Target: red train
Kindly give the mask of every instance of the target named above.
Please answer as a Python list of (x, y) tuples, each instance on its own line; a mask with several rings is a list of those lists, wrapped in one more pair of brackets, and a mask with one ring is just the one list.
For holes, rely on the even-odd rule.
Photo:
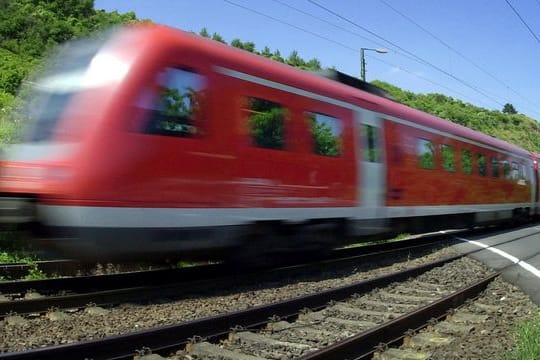
[(538, 174), (535, 155), (516, 146), (359, 89), (364, 84), (340, 75), (342, 82), (309, 73), (168, 27), (144, 25), (117, 29), (93, 39), (69, 45), (35, 83), (27, 115), (32, 119), (24, 141), (7, 149), (0, 167), (0, 222), (30, 227), (42, 244), (51, 244), (71, 255), (95, 257), (137, 256), (147, 258), (172, 254), (187, 257), (208, 257), (233, 252), (245, 254), (335, 246), (358, 236), (395, 232), (409, 232), (468, 226), (529, 217), (538, 212)]

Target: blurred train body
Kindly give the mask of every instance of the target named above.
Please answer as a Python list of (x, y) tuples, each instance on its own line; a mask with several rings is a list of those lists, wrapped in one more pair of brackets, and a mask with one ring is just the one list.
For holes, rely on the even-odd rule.
[(357, 88), (350, 77), (347, 84), (298, 70), (197, 36), (162, 26), (142, 26), (117, 29), (94, 39), (73, 44), (57, 57), (51, 69), (35, 82), (28, 113), (32, 120), (23, 141), (6, 149), (0, 167), (0, 222), (30, 228), (42, 244), (54, 246), (71, 256), (103, 258), (180, 256), (185, 258), (222, 256), (227, 251), (251, 254), (261, 249), (299, 251), (305, 248), (333, 247), (358, 236), (464, 227), (530, 217), (538, 212), (538, 174), (536, 155), (505, 142), (427, 114)]

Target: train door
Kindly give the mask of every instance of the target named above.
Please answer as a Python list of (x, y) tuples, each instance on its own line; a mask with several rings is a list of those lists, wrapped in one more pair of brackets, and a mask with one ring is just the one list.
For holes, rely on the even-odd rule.
[(358, 160), (359, 164), (358, 188), (361, 189), (360, 194), (360, 205), (363, 211), (365, 217), (382, 219), (385, 218), (385, 211), (384, 204), (386, 184), (386, 171), (384, 163), (384, 150), (383, 123), (381, 119), (376, 113), (365, 110), (361, 110), (356, 113), (356, 120), (358, 131), (358, 145), (360, 149), (361, 156)]
[(289, 132), (294, 131), (293, 112), (291, 104), (293, 96), (280, 90), (248, 82), (244, 82), (237, 88), (241, 89), (236, 95), (239, 112), (237, 149), (238, 155), (238, 194), (240, 205), (244, 207), (293, 207), (306, 204), (311, 190), (308, 185), (309, 174), (307, 170), (309, 163), (302, 154), (296, 151)]

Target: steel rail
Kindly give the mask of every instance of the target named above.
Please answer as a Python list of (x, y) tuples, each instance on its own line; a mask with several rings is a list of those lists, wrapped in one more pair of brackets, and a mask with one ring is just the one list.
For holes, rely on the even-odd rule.
[[(213, 281), (237, 276), (247, 280), (251, 277), (260, 276), (264, 273), (290, 271), (292, 266), (298, 271), (319, 271), (321, 263), (327, 263), (339, 262), (344, 265), (348, 262), (357, 264), (359, 258), (381, 254), (403, 249), (416, 249), (427, 246), (434, 246), (438, 244), (459, 242), (448, 237), (448, 233), (437, 233), (412, 239), (337, 250), (329, 257), (324, 260), (316, 259), (311, 262), (277, 268), (258, 269), (247, 273), (244, 269), (224, 264), (203, 265), (189, 268), (156, 270), (140, 272), (93, 276), (27, 281), (19, 281), (0, 283), (0, 293), (7, 294), (13, 293), (23, 295), (28, 289), (39, 292), (44, 291), (50, 293), (69, 290), (68, 294), (38, 298), (7, 301), (0, 301), (0, 318), (14, 312), (18, 314), (42, 313), (52, 308), (60, 309), (67, 308), (81, 308), (91, 303), (100, 306), (109, 306), (124, 302), (147, 300), (158, 297), (169, 296), (181, 296), (188, 285), (204, 285), (204, 281)], [(475, 249), (462, 254), (466, 255), (483, 250)], [(479, 231), (473, 231), (477, 236)]]
[[(203, 265), (194, 267), (178, 269), (169, 269), (107, 275), (89, 276), (27, 281), (17, 281), (0, 283), (0, 293), (7, 294), (17, 294), (22, 298), (24, 293), (30, 289), (34, 292), (43, 292), (52, 293), (67, 290), (71, 293), (30, 299), (0, 301), (0, 318), (10, 313), (24, 314), (44, 312), (51, 308), (61, 309), (83, 307), (90, 303), (101, 306), (115, 305), (122, 302), (147, 300), (157, 297), (180, 295), (185, 292), (186, 285), (202, 284), (206, 281), (238, 276), (246, 279), (250, 277), (259, 276), (264, 272), (273, 273), (284, 271), (290, 271), (291, 266), (297, 271), (312, 269), (316, 272), (320, 266), (320, 262), (313, 261), (303, 264), (286, 266), (279, 268), (260, 269), (246, 275), (242, 269), (224, 264)], [(330, 257), (325, 259), (325, 263), (340, 262), (344, 264), (349, 263), (357, 263), (358, 258), (404, 249), (409, 249), (427, 246), (434, 246), (434, 239), (445, 239), (439, 234), (435, 237), (426, 237), (384, 244), (378, 244), (355, 248), (336, 250)]]
[(74, 344), (56, 346), (40, 349), (35, 349), (22, 352), (0, 354), (0, 359), (31, 359), (84, 358), (131, 359), (138, 349), (149, 348), (156, 352), (162, 352), (173, 351), (182, 345), (187, 343), (195, 335), (211, 339), (228, 334), (231, 328), (238, 326), (246, 328), (255, 328), (266, 324), (270, 317), (277, 316), (283, 319), (289, 319), (298, 315), (302, 309), (307, 308), (315, 310), (323, 308), (331, 301), (339, 301), (347, 298), (356, 293), (368, 292), (378, 287), (387, 286), (393, 282), (402, 281), (461, 258), (461, 254), (396, 273), (387, 275), (345, 286), (268, 305), (260, 306), (241, 311), (195, 320), (189, 322), (105, 338), (101, 340), (86, 341)]
[(449, 310), (459, 307), (468, 300), (477, 296), (487, 288), (488, 284), (501, 274), (498, 272), (441, 299), (372, 329), (347, 339), (315, 352), (307, 354), (297, 359), (300, 360), (338, 360), (347, 359), (354, 360), (371, 358), (376, 349), (379, 344), (393, 344), (402, 339), (408, 330), (416, 331), (426, 326), (433, 319), (439, 319), (447, 315)]

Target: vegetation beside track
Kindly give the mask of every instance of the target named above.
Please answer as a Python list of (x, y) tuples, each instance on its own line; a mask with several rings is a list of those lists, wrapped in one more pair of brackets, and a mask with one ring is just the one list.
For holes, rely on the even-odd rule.
[(535, 317), (518, 325), (516, 329), (515, 341), (516, 345), (515, 349), (503, 355), (503, 360), (521, 360), (540, 359), (540, 312)]
[[(22, 242), (18, 233), (9, 231), (0, 233), (0, 263), (21, 263), (28, 264), (30, 267), (27, 275), (22, 279), (27, 280), (37, 280), (46, 278), (46, 274), (39, 269), (36, 263), (38, 259)], [(7, 280), (1, 276), (0, 276), (0, 281)]]

